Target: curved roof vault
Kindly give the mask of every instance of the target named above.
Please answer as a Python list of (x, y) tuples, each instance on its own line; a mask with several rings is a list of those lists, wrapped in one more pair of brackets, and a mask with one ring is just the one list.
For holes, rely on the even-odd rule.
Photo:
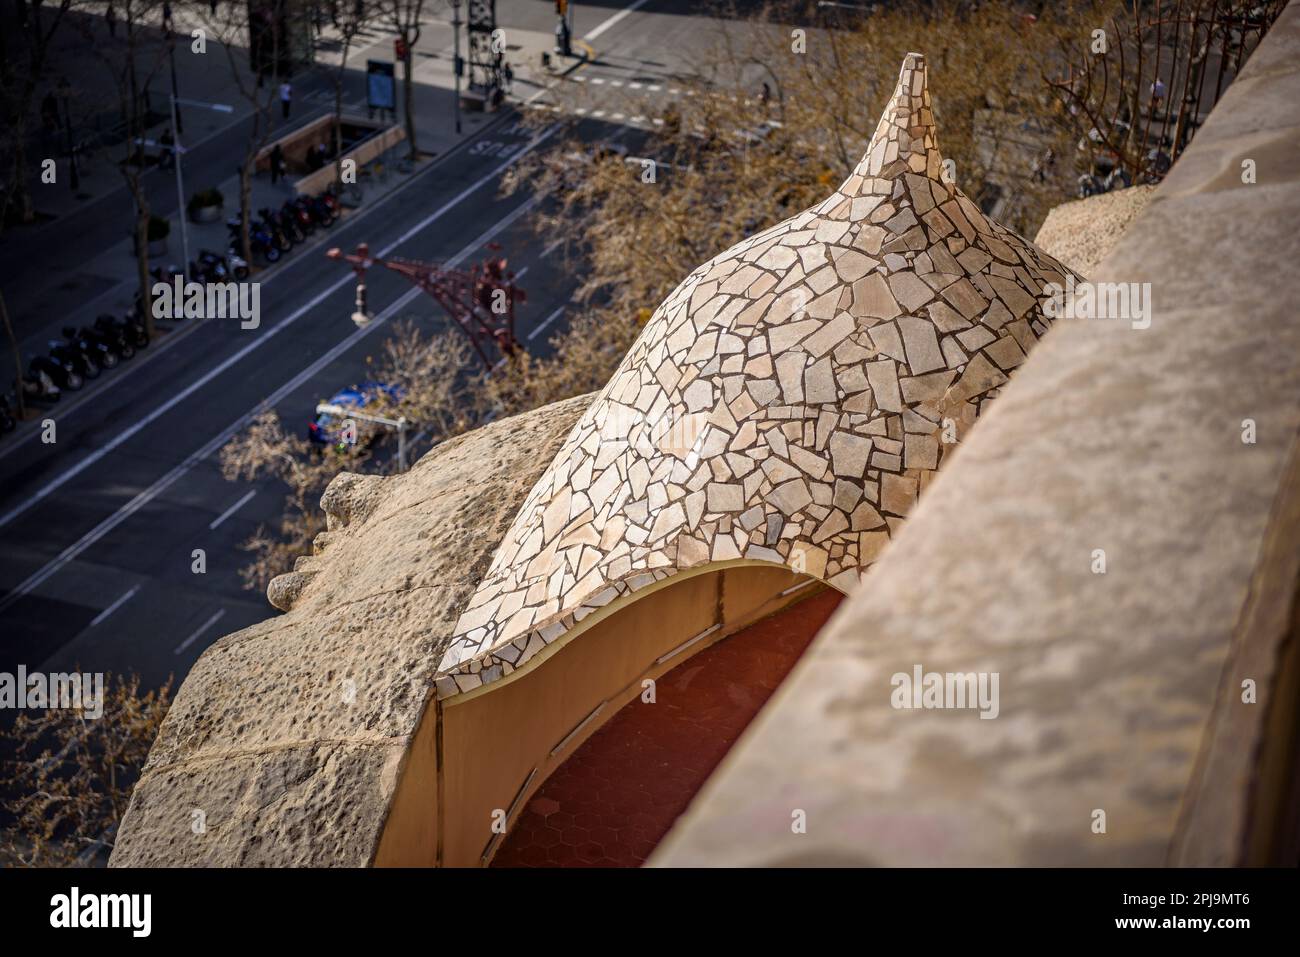
[(945, 456), (944, 419), (964, 432), (1045, 330), (1044, 284), (1063, 284), (1067, 269), (1027, 241), (989, 219), (943, 174), (923, 56), (912, 52), (904, 60), (897, 87), (861, 162), (836, 192), (814, 207), (743, 241), (693, 271), (662, 304), (525, 500), (456, 627), (439, 669), (438, 694), (446, 698), (503, 677), (570, 632), (586, 615), (678, 574), (722, 563), (753, 561), (786, 566), (844, 589), (875, 559)]

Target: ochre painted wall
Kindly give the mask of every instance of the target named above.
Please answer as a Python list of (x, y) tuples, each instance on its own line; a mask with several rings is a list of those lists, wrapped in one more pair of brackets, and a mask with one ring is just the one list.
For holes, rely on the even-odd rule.
[[(729, 634), (825, 586), (814, 583), (785, 595), (780, 593), (809, 580), (785, 569), (740, 565), (677, 580), (623, 608), (578, 635), (537, 666), (482, 692), (430, 703), (401, 772), (402, 779), (374, 861), (377, 866), (436, 865), (473, 868), (487, 862), (501, 839), (492, 831), (494, 811), (509, 813), (506, 825), (553, 770), (626, 703), (641, 693), (644, 678), (655, 678)], [(722, 627), (663, 662), (657, 660), (716, 624)]]

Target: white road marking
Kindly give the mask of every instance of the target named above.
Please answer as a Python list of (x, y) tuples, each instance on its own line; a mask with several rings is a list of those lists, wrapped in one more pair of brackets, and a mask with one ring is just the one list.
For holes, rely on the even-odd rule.
[(112, 614), (122, 605), (133, 597), (139, 590), (141, 586), (136, 585), (105, 609), (91, 621), (90, 627), (94, 627), (98, 625)]
[(539, 258), (546, 258), (557, 248), (564, 243), (563, 238), (552, 242), (545, 247), (540, 254)]
[(584, 36), (587, 41), (592, 41), (634, 12), (646, 4), (649, 0), (636, 0), (632, 4), (609, 18)]
[(590, 83), (598, 85), (603, 84), (607, 81), (602, 77), (593, 77), (590, 79)]
[(202, 634), (226, 614), (226, 609), (220, 609), (210, 617), (192, 633), (179, 645), (174, 650), (174, 655), (180, 655), (187, 648)]
[[(9, 523), (140, 432), (231, 367), (273, 338), (347, 284), (355, 282), (355, 276), (349, 272), (264, 334), (254, 338), (245, 346), (171, 397), (158, 405), (148, 414), (132, 425), (114, 434), (111, 440), (21, 502), (0, 516), (0, 528)], [(480, 178), (381, 251), (380, 256), (386, 256), (396, 247), (429, 226), (482, 186), (488, 183), (521, 157), (534, 149), (555, 131), (547, 129), (508, 158), (505, 162)]]
[(208, 526), (209, 530), (214, 530), (239, 509), (256, 495), (256, 489), (250, 491), (241, 498), (213, 521)]
[(554, 310), (541, 324), (528, 334), (527, 338), (530, 342), (539, 334), (564, 311), (565, 307), (562, 305)]
[(651, 92), (658, 92), (662, 90), (662, 86), (658, 84), (652, 84), (647, 89)]
[[(379, 327), (392, 315), (422, 294), (418, 287), (414, 287), (392, 304), (371, 323), (356, 330), (190, 456), (20, 584), (0, 601), (0, 612), (39, 586), (89, 547), (118, 526), (197, 464), (218, 449), (261, 408), (273, 406), (370, 332)], [(534, 196), (495, 224), (444, 264), (452, 268), (539, 203), (540, 197)], [(461, 194), (462, 197), (536, 147), (555, 131), (548, 128), (511, 159)], [(349, 275), (316, 298), (309, 307), (356, 277)], [(384, 248), (378, 255), (385, 258), (405, 237)], [(431, 222), (449, 207), (445, 205), (425, 222)], [(287, 325), (287, 320), (267, 334), (271, 334)]]

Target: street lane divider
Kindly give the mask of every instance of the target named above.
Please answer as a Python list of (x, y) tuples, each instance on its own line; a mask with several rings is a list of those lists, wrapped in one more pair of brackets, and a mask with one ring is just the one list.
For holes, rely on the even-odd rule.
[[(71, 545), (0, 600), (0, 613), (37, 588), (87, 549), (119, 526), (199, 463), (215, 452), (262, 409), (274, 406), (367, 335), (420, 296), (423, 291), (414, 286), (391, 304), (368, 325), (358, 328), (195, 452)], [(453, 268), (535, 207), (543, 197), (533, 196), (509, 213), (447, 261), (446, 266)], [(544, 130), (510, 159), (423, 221), (426, 226), (482, 185), (541, 144), (554, 132), (554, 126)], [(268, 333), (268, 337), (348, 283), (356, 280), (348, 274)], [(383, 249), (378, 255), (385, 257), (419, 229), (407, 233)], [(124, 435), (110, 444), (115, 447), (128, 437)], [(223, 366), (233, 365), (233, 356)], [(155, 413), (147, 421), (156, 419)]]

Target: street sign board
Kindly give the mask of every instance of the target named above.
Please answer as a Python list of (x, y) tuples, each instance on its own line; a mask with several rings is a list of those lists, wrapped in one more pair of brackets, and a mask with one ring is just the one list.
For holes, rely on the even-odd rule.
[(367, 60), (367, 86), (368, 106), (373, 109), (395, 110), (395, 80), (394, 63), (377, 60)]

